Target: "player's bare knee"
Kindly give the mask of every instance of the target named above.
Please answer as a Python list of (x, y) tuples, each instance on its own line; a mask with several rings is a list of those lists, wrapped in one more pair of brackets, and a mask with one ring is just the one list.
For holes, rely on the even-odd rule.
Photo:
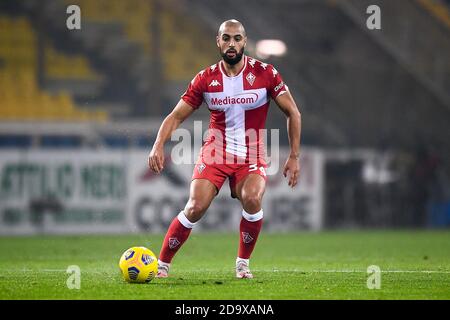
[(203, 215), (207, 208), (207, 206), (200, 201), (192, 200), (190, 200), (186, 206), (184, 212), (184, 213), (186, 217), (189, 221), (194, 223), (198, 221)]
[(246, 195), (248, 196), (244, 196), (242, 200), (244, 208), (244, 210), (250, 214), (256, 213), (257, 212), (261, 210), (262, 199), (261, 198), (259, 195)]

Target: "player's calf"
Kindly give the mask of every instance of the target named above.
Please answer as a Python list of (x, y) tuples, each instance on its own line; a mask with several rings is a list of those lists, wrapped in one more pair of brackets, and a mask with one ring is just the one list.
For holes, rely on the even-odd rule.
[[(190, 222), (185, 216), (182, 210), (178, 215), (178, 216), (174, 218), (165, 236), (159, 256), (159, 261), (163, 262), (164, 261), (167, 265), (170, 264), (174, 256), (188, 238), (195, 223)], [(164, 270), (161, 270), (161, 275), (164, 275)], [(168, 274), (168, 267), (166, 272)]]

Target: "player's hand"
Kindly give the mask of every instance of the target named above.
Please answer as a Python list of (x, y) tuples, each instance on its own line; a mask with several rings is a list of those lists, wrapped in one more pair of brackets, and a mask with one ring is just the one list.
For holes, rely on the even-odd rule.
[(286, 177), (289, 175), (288, 179), (289, 179), (288, 185), (293, 188), (297, 185), (299, 175), (300, 171), (300, 164), (298, 159), (294, 157), (289, 157), (285, 163), (283, 173), (284, 177)]
[(156, 173), (159, 174), (163, 170), (164, 166), (164, 151), (163, 147), (153, 146), (153, 147), (149, 155), (148, 164), (151, 170)]

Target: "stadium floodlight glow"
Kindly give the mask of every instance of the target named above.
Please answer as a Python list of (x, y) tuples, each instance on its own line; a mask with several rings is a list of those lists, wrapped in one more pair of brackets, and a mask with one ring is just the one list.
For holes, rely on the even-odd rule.
[(270, 57), (271, 56), (277, 56), (279, 57), (285, 55), (287, 51), (287, 47), (285, 43), (283, 41), (274, 39), (268, 39), (264, 40), (261, 40), (256, 43), (256, 55), (260, 58), (265, 59)]

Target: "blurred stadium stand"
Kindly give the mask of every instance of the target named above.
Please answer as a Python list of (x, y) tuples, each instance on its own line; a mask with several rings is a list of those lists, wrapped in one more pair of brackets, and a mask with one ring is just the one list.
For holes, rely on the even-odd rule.
[[(219, 23), (234, 17), (244, 23), (249, 37), (248, 54), (255, 56), (255, 42), (262, 39), (281, 39), (287, 44), (287, 55), (280, 58), (270, 57), (264, 61), (275, 64), (291, 89), (301, 109), (304, 121), (302, 135), (303, 144), (335, 149), (371, 148), (382, 153), (395, 153), (400, 185), (390, 185), (379, 192), (363, 189), (369, 194), (390, 199), (376, 199), (354, 193), (362, 191), (354, 177), (361, 176), (361, 162), (341, 161), (330, 162), (327, 172), (329, 203), (328, 211), (337, 213), (328, 220), (330, 227), (346, 220), (343, 214), (356, 213), (368, 204), (358, 203), (358, 199), (374, 203), (396, 203), (386, 211), (393, 222), (395, 212), (407, 196), (419, 191), (416, 198), (434, 196), (436, 205), (449, 199), (450, 155), (449, 141), (450, 100), (450, 1), (426, 0), (263, 0), (236, 1), (163, 0), (2, 0), (0, 4), (0, 148), (50, 147), (55, 148), (104, 147), (119, 148), (149, 148), (163, 117), (168, 114), (194, 75), (203, 68), (216, 62), (219, 58), (214, 40)], [(368, 30), (365, 25), (366, 9), (369, 4), (378, 4), (382, 9), (382, 32)], [(66, 6), (77, 3), (82, 9), (82, 30), (69, 31), (66, 27)], [(284, 114), (271, 107), (268, 118), (267, 128), (286, 128)], [(196, 113), (196, 119), (208, 120), (209, 112), (204, 108)], [(281, 142), (287, 144), (287, 133), (282, 129), (280, 133)], [(349, 208), (343, 192), (355, 199)], [(409, 225), (421, 225), (425, 222), (410, 221)], [(426, 183), (421, 192), (416, 186), (421, 183)], [(422, 204), (410, 203), (411, 210)], [(346, 182), (348, 191), (338, 187)]]

